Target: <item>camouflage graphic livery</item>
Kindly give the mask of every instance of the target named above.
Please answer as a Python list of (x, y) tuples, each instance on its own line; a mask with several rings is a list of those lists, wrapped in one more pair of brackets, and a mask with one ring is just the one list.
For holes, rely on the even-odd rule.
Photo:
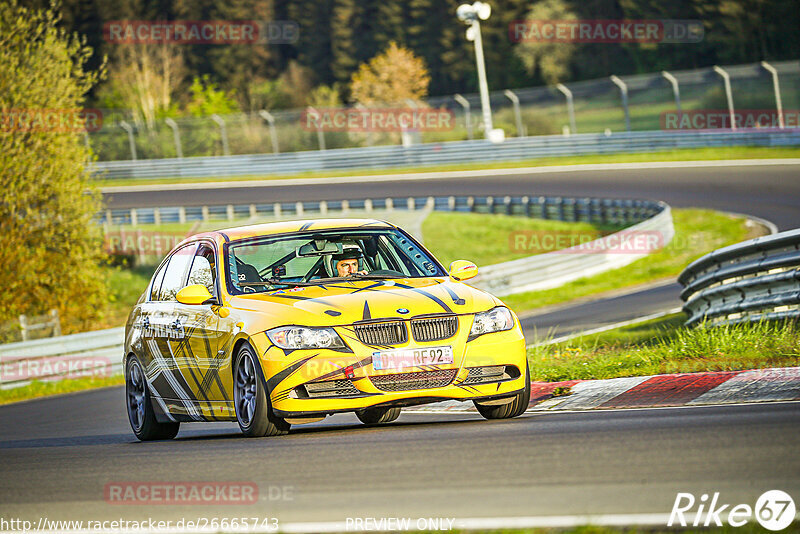
[[(197, 234), (177, 245), (162, 263), (128, 319), (125, 340), (126, 389), (130, 422), (139, 439), (174, 438), (181, 421), (237, 421), (247, 436), (277, 435), (288, 431), (290, 425), (316, 421), (336, 412), (353, 412), (367, 424), (392, 421), (403, 407), (449, 399), (471, 400), (487, 419), (519, 416), (527, 406), (530, 390), (524, 339), (517, 317), (498, 299), (463, 282), (478, 273), (474, 264), (459, 259), (447, 270), (411, 236), (389, 223), (372, 220), (338, 220), (282, 222)], [(342, 276), (337, 274), (336, 258), (357, 258), (359, 273)]]

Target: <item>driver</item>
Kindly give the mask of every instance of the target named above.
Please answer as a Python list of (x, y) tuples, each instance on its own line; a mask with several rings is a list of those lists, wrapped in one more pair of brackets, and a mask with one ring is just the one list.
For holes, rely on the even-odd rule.
[(358, 271), (358, 261), (362, 256), (360, 249), (356, 247), (344, 249), (342, 253), (333, 255), (333, 261), (337, 276), (342, 277), (348, 277), (357, 274), (367, 274), (366, 270)]

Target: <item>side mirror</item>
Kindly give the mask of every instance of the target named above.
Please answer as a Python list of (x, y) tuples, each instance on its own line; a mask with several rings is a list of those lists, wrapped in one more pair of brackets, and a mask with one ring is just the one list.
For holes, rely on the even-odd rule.
[(462, 281), (470, 279), (474, 277), (478, 274), (478, 267), (473, 263), (466, 260), (456, 260), (449, 265), (449, 276), (456, 281)]
[(200, 284), (193, 284), (183, 288), (177, 293), (176, 298), (179, 303), (190, 305), (198, 305), (206, 303), (210, 303), (209, 300), (215, 300), (204, 285)]

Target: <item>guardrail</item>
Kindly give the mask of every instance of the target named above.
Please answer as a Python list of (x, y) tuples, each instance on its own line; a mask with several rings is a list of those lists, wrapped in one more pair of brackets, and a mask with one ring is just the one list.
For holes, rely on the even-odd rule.
[[(216, 213), (234, 221), (238, 215), (249, 218), (252, 214), (287, 215), (290, 210), (293, 215), (344, 213), (354, 210), (372, 211), (377, 209), (428, 210), (504, 214), (565, 221), (625, 225), (625, 230), (571, 248), (480, 268), (480, 275), (470, 284), (500, 296), (524, 290), (554, 287), (575, 279), (619, 267), (646, 255), (646, 251), (627, 253), (619, 245), (640, 234), (657, 234), (661, 247), (670, 241), (674, 233), (670, 208), (665, 203), (645, 200), (518, 196), (500, 197), (451, 196), (446, 197), (419, 197), (288, 203), (284, 210), (283, 204), (235, 206), (185, 208), (162, 208), (143, 213), (141, 209), (127, 210), (112, 219), (118, 222), (121, 214), (129, 224), (131, 218), (140, 222), (168, 222), (181, 211), (186, 221), (190, 215), (204, 214), (208, 216)], [(0, 345), (0, 387), (13, 387), (23, 385), (33, 380), (55, 380), (71, 377), (109, 375), (121, 372), (124, 328), (114, 329), (11, 344)]]
[(750, 240), (717, 250), (700, 258), (689, 265), (679, 277), (679, 282), (685, 287), (680, 296), (685, 302), (683, 309), (689, 316), (687, 327), (707, 320), (711, 325), (800, 317), (800, 228)]
[(100, 179), (224, 177), (250, 175), (282, 175), (313, 171), (418, 167), (455, 163), (521, 160), (542, 157), (630, 152), (645, 152), (686, 148), (732, 146), (783, 146), (800, 145), (800, 130), (782, 130), (694, 131), (653, 131), (606, 134), (582, 134), (510, 138), (499, 144), (493, 144), (485, 140), (461, 141), (404, 146), (383, 146), (271, 154), (98, 162), (92, 163), (91, 170), (94, 177)]
[(111, 329), (0, 345), (0, 388), (8, 388), (26, 385), (33, 380), (54, 381), (69, 378), (108, 376), (121, 373), (124, 335), (124, 327)]

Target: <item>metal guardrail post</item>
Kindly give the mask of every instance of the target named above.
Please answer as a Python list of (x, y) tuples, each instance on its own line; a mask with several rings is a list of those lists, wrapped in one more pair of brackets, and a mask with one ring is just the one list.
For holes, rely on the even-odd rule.
[(316, 127), (318, 142), (318, 147), (320, 151), (326, 150), (326, 147), (324, 135), (320, 122), (321, 116), (319, 112), (314, 108), (309, 105), (306, 109), (306, 112), (316, 117), (315, 125)]
[(628, 96), (628, 90), (627, 85), (625, 82), (615, 75), (611, 75), (610, 78), (613, 83), (619, 87), (621, 95), (622, 104), (624, 112), (625, 120), (625, 127), (627, 132), (631, 132), (630, 117), (629, 113)]
[(272, 114), (265, 110), (260, 110), (258, 115), (268, 122), (273, 152), (275, 154), (279, 153), (279, 149), (277, 133), (275, 125), (275, 120)]
[(678, 80), (670, 73), (666, 71), (662, 71), (662, 76), (669, 81), (672, 87), (676, 106), (677, 111), (680, 115), (681, 111), (681, 104), (679, 84)]
[(460, 94), (455, 94), (453, 99), (463, 107), (465, 115), (465, 121), (467, 133), (468, 140), (473, 140), (473, 134), (471, 116), (471, 109), (469, 101)]
[(515, 93), (508, 89), (504, 90), (504, 95), (511, 100), (514, 109), (515, 119), (517, 131), (517, 137), (523, 137), (525, 136), (520, 107), (520, 102), (518, 97)]
[(220, 127), (221, 139), (223, 148), (223, 152), (225, 156), (229, 156), (230, 154), (228, 139), (225, 121), (217, 114), (213, 114), (209, 117)]
[(776, 104), (776, 109), (778, 114), (779, 126), (781, 129), (785, 128), (782, 103), (777, 69), (765, 61), (761, 61), (761, 66), (771, 74), (772, 78)]
[(127, 132), (129, 142), (129, 146), (131, 154), (131, 159), (135, 161), (137, 160), (137, 153), (135, 143), (134, 135), (132, 126), (128, 122), (123, 120), (119, 124), (120, 127)]
[(181, 142), (178, 125), (172, 118), (165, 119), (165, 123), (172, 129), (174, 142), (177, 158), (183, 158), (183, 155)]
[(735, 121), (734, 106), (730, 81), (730, 76), (725, 70), (720, 67), (715, 65), (713, 68), (714, 72), (721, 76), (724, 82), (724, 86), (725, 90), (728, 108), (731, 124), (731, 130), (735, 131), (737, 129)]
[(571, 134), (576, 134), (577, 132), (575, 113), (574, 105), (573, 94), (569, 88), (565, 85), (559, 82), (556, 86), (557, 89), (565, 95), (567, 104), (570, 126)]

